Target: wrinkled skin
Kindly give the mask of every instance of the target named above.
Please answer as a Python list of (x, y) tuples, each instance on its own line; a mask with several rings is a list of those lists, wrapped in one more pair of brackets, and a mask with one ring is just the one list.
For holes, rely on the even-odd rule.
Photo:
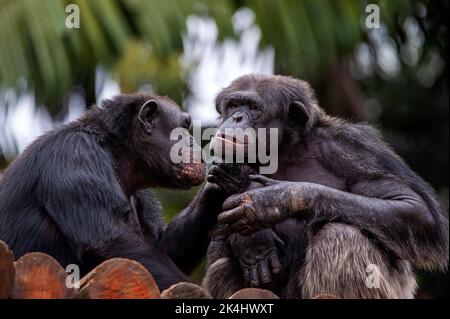
[[(414, 294), (414, 278), (408, 270), (410, 266), (428, 269), (442, 269), (448, 266), (448, 221), (435, 193), (429, 185), (409, 168), (407, 164), (386, 145), (378, 131), (369, 125), (348, 122), (328, 115), (319, 106), (312, 89), (306, 82), (285, 76), (246, 75), (237, 79), (219, 93), (216, 99), (216, 109), (222, 116), (213, 149), (224, 150), (223, 143), (237, 150), (242, 141), (229, 133), (227, 129), (240, 130), (266, 128), (278, 130), (278, 169), (266, 177), (251, 177), (264, 186), (256, 189), (248, 188), (243, 193), (232, 195), (224, 202), (222, 214), (218, 218), (221, 234), (225, 237), (232, 233), (251, 235), (269, 227), (285, 242), (286, 258), (282, 258), (283, 271), (288, 273), (289, 280), (275, 285), (281, 295), (289, 298), (314, 297), (311, 293), (333, 292), (354, 298), (361, 296), (377, 298), (403, 298)], [(238, 275), (235, 275), (235, 260), (223, 258), (215, 264), (211, 263), (204, 281), (213, 295), (225, 297), (244, 286)], [(378, 261), (386, 270), (385, 277), (387, 290), (379, 294), (369, 290), (356, 274), (365, 272), (365, 266), (371, 262), (369, 256), (381, 256)], [(359, 246), (362, 250), (352, 258), (356, 272), (349, 274), (340, 266), (349, 263), (348, 258)], [(262, 161), (252, 162), (247, 163), (256, 172), (263, 166)], [(318, 266), (328, 267), (328, 276), (317, 270)], [(243, 158), (251, 158), (249, 153)], [(350, 286), (349, 282), (359, 284)]]
[(289, 217), (289, 214), (292, 210), (290, 203), (291, 201), (289, 193), (289, 183), (283, 183), (278, 181), (272, 180), (260, 175), (251, 175), (250, 180), (263, 183), (266, 187), (259, 189), (252, 190), (227, 198), (223, 205), (224, 212), (218, 216), (218, 222), (227, 226), (223, 230), (228, 233), (239, 233), (245, 237), (260, 230), (271, 226)]
[(244, 278), (246, 285), (252, 287), (264, 287), (272, 282), (272, 278), (278, 275), (282, 269), (280, 260), (284, 247), (284, 242), (270, 229), (265, 229), (254, 233), (250, 238), (244, 238), (236, 234), (229, 237), (229, 241), (233, 255), (239, 262)]
[[(216, 229), (216, 238), (212, 239), (216, 246), (227, 245), (230, 252), (236, 260), (238, 260), (247, 286), (254, 287), (264, 287), (271, 283), (273, 278), (279, 274), (282, 269), (279, 255), (284, 254), (284, 243), (272, 229), (267, 229), (259, 231), (248, 237), (243, 237), (238, 234), (232, 234), (227, 238), (224, 233), (230, 234), (225, 227)], [(213, 183), (219, 187), (227, 196), (239, 193), (250, 187), (249, 173), (252, 171), (247, 165), (215, 163), (210, 169), (207, 178), (208, 182)], [(212, 248), (211, 251), (216, 251)]]
[(232, 164), (218, 163), (214, 162), (209, 171), (207, 178), (208, 182), (213, 183), (219, 186), (221, 190), (227, 197), (234, 194), (240, 193), (248, 187), (249, 183), (249, 175), (250, 169), (247, 165)]

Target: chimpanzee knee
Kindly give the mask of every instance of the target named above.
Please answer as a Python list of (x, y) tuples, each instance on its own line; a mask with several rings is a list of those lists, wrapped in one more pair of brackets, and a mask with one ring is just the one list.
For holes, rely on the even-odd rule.
[(230, 297), (234, 293), (239, 290), (245, 288), (244, 278), (240, 275), (235, 275), (241, 273), (239, 266), (240, 265), (229, 258), (220, 258), (211, 264), (207, 269), (206, 275), (203, 280), (202, 285), (213, 297), (221, 299)]
[(381, 252), (373, 243), (356, 228), (345, 224), (331, 223), (326, 225), (312, 237), (307, 250), (304, 264), (299, 272), (298, 281), (302, 298), (312, 298), (322, 294), (331, 294), (343, 299), (356, 298), (413, 298), (416, 287), (416, 282), (408, 262), (399, 260), (394, 261)]

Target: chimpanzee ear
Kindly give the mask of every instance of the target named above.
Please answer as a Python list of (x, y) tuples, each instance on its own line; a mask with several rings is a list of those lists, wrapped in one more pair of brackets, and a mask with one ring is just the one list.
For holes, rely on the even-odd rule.
[(302, 127), (304, 127), (309, 120), (309, 114), (305, 106), (302, 102), (298, 101), (295, 101), (290, 104), (289, 109), (289, 114), (288, 116), (290, 121), (295, 125)]
[(152, 131), (154, 115), (156, 112), (159, 106), (157, 101), (155, 100), (147, 100), (141, 107), (138, 118), (139, 120), (144, 126), (149, 135)]

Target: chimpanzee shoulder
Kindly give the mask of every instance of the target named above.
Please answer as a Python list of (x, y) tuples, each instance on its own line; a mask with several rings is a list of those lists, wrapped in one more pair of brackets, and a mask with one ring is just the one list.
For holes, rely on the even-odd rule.
[[(444, 210), (431, 186), (412, 170), (406, 162), (392, 150), (392, 149), (384, 140), (380, 131), (371, 125), (364, 123), (353, 123), (339, 119), (332, 118), (327, 120), (326, 124), (319, 125), (316, 133), (312, 133), (320, 140), (320, 159), (324, 166), (347, 181), (350, 184), (362, 181), (368, 181), (386, 178), (395, 179), (402, 183), (420, 196), (425, 203), (435, 219), (442, 219), (444, 214)], [(448, 225), (445, 223), (438, 223), (438, 225)]]

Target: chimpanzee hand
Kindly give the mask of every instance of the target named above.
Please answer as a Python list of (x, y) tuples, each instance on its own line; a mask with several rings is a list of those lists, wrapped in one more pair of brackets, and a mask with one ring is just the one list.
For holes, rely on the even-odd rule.
[(220, 230), (225, 226), (218, 224), (209, 234), (211, 238), (210, 242), (208, 246), (207, 255), (208, 264), (211, 264), (221, 258), (230, 257), (232, 256), (229, 245), (227, 243), (228, 237)]
[(259, 175), (250, 175), (249, 179), (254, 182), (258, 182), (266, 186), (248, 191), (241, 194), (231, 196), (225, 200), (223, 207), (224, 211), (218, 217), (218, 223), (229, 225), (224, 229), (225, 234), (238, 233), (245, 236), (249, 235), (261, 229), (269, 227), (290, 217), (294, 209), (296, 212), (306, 210), (306, 204), (309, 200), (310, 192), (306, 190), (308, 183), (278, 181)]
[(238, 164), (216, 163), (213, 162), (213, 165), (210, 169), (208, 173), (207, 180), (209, 183), (213, 183), (219, 186), (222, 191), (228, 196), (238, 193), (245, 189), (249, 182), (248, 175), (249, 177), (250, 169), (247, 165)]
[(235, 259), (238, 260), (241, 267), (246, 285), (252, 287), (261, 287), (266, 286), (271, 283), (273, 279), (281, 270), (281, 265), (279, 257), (284, 253), (284, 243), (272, 229), (265, 229), (255, 233), (248, 237), (243, 237), (238, 234), (232, 234), (228, 239), (228, 244), (230, 245), (232, 253)]

